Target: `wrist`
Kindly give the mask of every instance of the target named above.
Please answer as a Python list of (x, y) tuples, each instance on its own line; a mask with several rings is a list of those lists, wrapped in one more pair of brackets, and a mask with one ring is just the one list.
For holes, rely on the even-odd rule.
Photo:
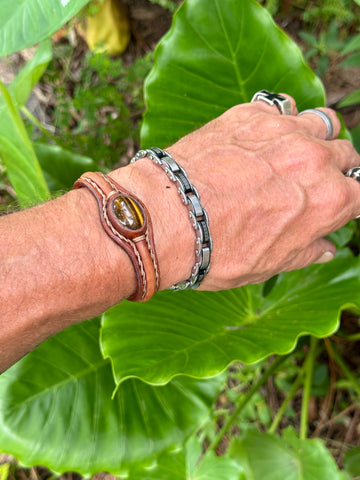
[(68, 213), (67, 217), (71, 217), (73, 228), (71, 239), (67, 239), (66, 243), (72, 245), (72, 251), (79, 261), (78, 266), (69, 260), (68, 267), (74, 270), (70, 278), (80, 277), (76, 283), (83, 291), (77, 297), (83, 300), (79, 308), (90, 309), (85, 317), (96, 316), (120, 301), (129, 297), (136, 291), (136, 276), (130, 260), (126, 252), (117, 245), (105, 232), (101, 224), (98, 205), (93, 195), (85, 187), (71, 191), (58, 199), (63, 205), (63, 213)]
[(111, 172), (110, 176), (123, 187), (138, 197), (144, 204), (149, 212), (153, 226), (154, 242), (160, 269), (160, 290), (168, 288), (176, 283), (183, 281), (189, 278), (194, 261), (195, 236), (186, 207), (181, 201), (175, 184), (169, 180), (164, 172), (150, 160), (145, 158), (135, 163)]

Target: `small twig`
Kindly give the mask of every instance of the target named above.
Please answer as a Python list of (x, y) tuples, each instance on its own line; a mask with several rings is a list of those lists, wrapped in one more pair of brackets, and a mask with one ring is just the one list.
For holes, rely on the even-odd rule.
[(331, 418), (326, 422), (322, 424), (321, 429), (322, 430), (333, 425), (335, 423), (341, 418), (351, 412), (359, 408), (360, 407), (356, 404), (351, 404), (351, 405), (347, 407), (339, 413), (333, 417)]

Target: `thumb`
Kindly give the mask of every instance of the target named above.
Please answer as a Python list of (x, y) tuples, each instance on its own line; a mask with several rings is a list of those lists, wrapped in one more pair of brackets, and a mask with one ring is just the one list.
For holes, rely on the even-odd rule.
[(305, 249), (299, 252), (293, 260), (287, 271), (303, 268), (315, 263), (316, 264), (326, 263), (330, 261), (334, 258), (336, 252), (336, 248), (334, 244), (329, 240), (325, 238), (320, 238), (311, 244)]

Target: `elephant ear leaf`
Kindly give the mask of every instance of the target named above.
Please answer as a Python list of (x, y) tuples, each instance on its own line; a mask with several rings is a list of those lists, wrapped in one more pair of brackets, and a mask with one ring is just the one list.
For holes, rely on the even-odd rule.
[(147, 109), (141, 133), (143, 146), (148, 147), (154, 145), (161, 147), (167, 146), (182, 136), (221, 114), (234, 105), (250, 101), (255, 92), (262, 89), (289, 93), (296, 99), (299, 110), (324, 105), (325, 99), (324, 89), (320, 81), (306, 64), (298, 47), (282, 30), (277, 27), (269, 13), (254, 0), (186, 0), (174, 16), (172, 28), (159, 44), (155, 53), (155, 65), (146, 83), (145, 94)]
[(0, 30), (0, 57), (23, 49), (41, 41), (47, 38), (58, 30), (87, 4), (90, 0), (18, 0), (14, 2), (6, 0), (0, 0), (1, 21)]
[(241, 440), (235, 438), (230, 447), (230, 455), (242, 465), (246, 479), (259, 480), (278, 480), (282, 478), (289, 480), (326, 480), (330, 478), (334, 480), (345, 480), (344, 472), (340, 472), (332, 456), (320, 439), (310, 439), (300, 440), (292, 429), (288, 428), (284, 433), (283, 438), (250, 430), (242, 436)]
[(280, 276), (270, 292), (261, 285), (251, 285), (237, 289), (219, 292), (186, 291), (180, 292), (161, 292), (144, 305), (125, 302), (104, 314), (101, 341), (104, 355), (111, 358), (117, 384), (129, 377), (138, 377), (148, 382), (163, 384), (175, 376), (184, 374), (199, 378), (217, 375), (236, 359), (245, 363), (252, 363), (272, 354), (285, 354), (293, 349), (299, 336), (309, 334), (321, 337), (329, 336), (337, 329), (341, 310), (345, 308), (360, 311), (360, 297), (359, 258), (341, 256), (327, 264), (315, 265)]
[(102, 358), (99, 348), (99, 322), (95, 319), (72, 327), (45, 342), (0, 377), (0, 451), (15, 455), (24, 465), (44, 465), (57, 472), (75, 471), (87, 477), (103, 470), (118, 475), (126, 474), (132, 464), (147, 465), (153, 462), (153, 457), (168, 450), (178, 450), (189, 436), (195, 432), (207, 418), (214, 399), (224, 383), (223, 375), (205, 382), (183, 377), (161, 387), (153, 387), (138, 380), (125, 381), (112, 399), (114, 386), (110, 364)]

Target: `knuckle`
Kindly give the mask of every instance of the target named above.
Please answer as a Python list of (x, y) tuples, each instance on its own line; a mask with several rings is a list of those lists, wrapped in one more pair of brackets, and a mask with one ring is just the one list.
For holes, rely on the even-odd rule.
[(307, 146), (306, 150), (307, 156), (308, 161), (314, 171), (320, 171), (323, 169), (330, 163), (331, 153), (328, 147), (314, 140), (307, 141)]
[(333, 196), (337, 197), (335, 199), (335, 210), (339, 212), (342, 211), (347, 210), (349, 206), (350, 202), (350, 194), (349, 190), (343, 187), (344, 188), (338, 188), (336, 194)]
[(227, 119), (226, 120), (226, 121), (237, 122), (241, 119), (244, 113), (246, 113), (247, 108), (247, 104), (238, 104), (231, 107), (222, 114), (219, 118)]
[(349, 208), (351, 199), (349, 190), (345, 186), (339, 182), (335, 182), (331, 183), (329, 182), (326, 186), (327, 194), (323, 198), (323, 203), (322, 208), (325, 214), (325, 211), (328, 218), (331, 219), (340, 218), (340, 217), (349, 215)]
[(293, 131), (284, 136), (280, 144), (278, 143), (278, 147), (280, 151), (284, 149), (282, 145), (287, 145), (286, 150), (287, 157), (284, 166), (293, 173), (300, 174), (302, 171), (312, 175), (316, 175), (325, 168), (328, 163), (329, 163), (331, 154), (328, 148), (310, 137), (306, 132), (300, 131)]
[(317, 140), (310, 138), (304, 134), (302, 134), (303, 142), (303, 153), (306, 160), (306, 166), (308, 171), (312, 171), (313, 175), (317, 175), (330, 166), (331, 162), (332, 153), (329, 147)]

